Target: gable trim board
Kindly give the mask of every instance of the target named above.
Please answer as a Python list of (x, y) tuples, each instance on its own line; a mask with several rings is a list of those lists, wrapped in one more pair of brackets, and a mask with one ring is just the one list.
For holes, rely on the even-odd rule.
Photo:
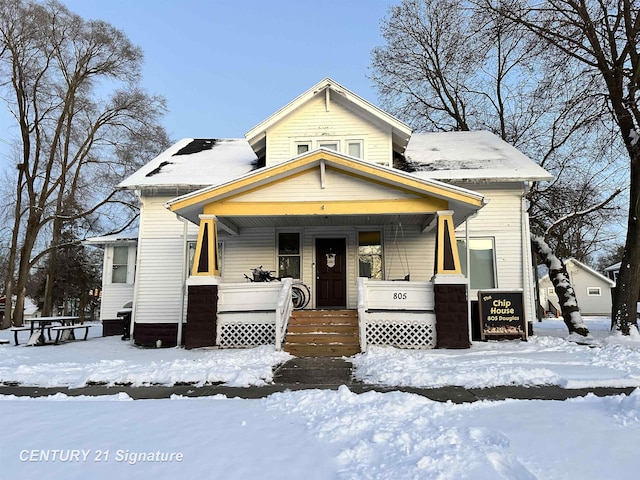
[(368, 102), (331, 79), (325, 78), (271, 115), (247, 132), (245, 137), (258, 156), (265, 147), (265, 142), (268, 130), (275, 125), (283, 121), (292, 113), (306, 104), (315, 97), (323, 95), (326, 109), (330, 108), (332, 94), (344, 98), (345, 102), (366, 113), (375, 121), (387, 126), (395, 143), (399, 146), (400, 150), (404, 151), (411, 135), (412, 131), (410, 127), (391, 115)]
[[(456, 216), (456, 224), (461, 223), (465, 218), (474, 213), (486, 203), (483, 196), (473, 191), (432, 180), (415, 178), (405, 173), (360, 161), (328, 150), (320, 149), (286, 162), (262, 169), (225, 184), (206, 188), (182, 196), (168, 202), (167, 207), (172, 211), (194, 223), (198, 223), (197, 217), (201, 213), (225, 215), (222, 213), (216, 213), (216, 209), (232, 211), (236, 214), (249, 214), (256, 205), (247, 205), (250, 208), (230, 207), (230, 202), (245, 194), (267, 188), (278, 183), (287, 181), (317, 168), (319, 175), (319, 183), (323, 181), (323, 171), (329, 168), (346, 175), (352, 176), (362, 180), (391, 188), (402, 194), (410, 193), (421, 199), (421, 202), (397, 200), (397, 202), (368, 200), (361, 203), (370, 202), (371, 212), (365, 207), (364, 213), (412, 213), (419, 212), (427, 213), (450, 208), (449, 203), (459, 204), (465, 212)], [(275, 211), (282, 210), (283, 204), (294, 215), (331, 214), (323, 211), (330, 205), (334, 207), (333, 214), (346, 214), (355, 210), (353, 201), (330, 201), (330, 193), (326, 193), (328, 198), (325, 202), (305, 202), (296, 198), (296, 205), (287, 202), (271, 205), (281, 207)]]

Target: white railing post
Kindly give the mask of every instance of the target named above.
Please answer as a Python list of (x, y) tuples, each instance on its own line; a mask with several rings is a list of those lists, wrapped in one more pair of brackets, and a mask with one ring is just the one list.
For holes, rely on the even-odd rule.
[(367, 284), (369, 279), (365, 277), (358, 277), (357, 282), (357, 290), (358, 296), (357, 300), (359, 336), (360, 340), (360, 348), (362, 352), (365, 352), (367, 347), (366, 334), (366, 323), (367, 299)]
[(285, 337), (289, 319), (293, 308), (292, 299), (292, 278), (283, 278), (281, 282), (282, 286), (278, 299), (278, 303), (276, 308), (275, 327), (275, 347), (276, 351), (280, 351)]

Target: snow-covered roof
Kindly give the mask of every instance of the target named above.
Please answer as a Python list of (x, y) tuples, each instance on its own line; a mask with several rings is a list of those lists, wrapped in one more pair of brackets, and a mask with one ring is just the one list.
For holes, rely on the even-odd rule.
[[(422, 179), (486, 181), (520, 181), (551, 180), (552, 176), (517, 149), (488, 131), (472, 132), (445, 132), (412, 134), (406, 152), (406, 159), (415, 170), (410, 174)], [(179, 141), (118, 185), (121, 189), (135, 189), (148, 187), (167, 188), (186, 188), (193, 190), (213, 185), (219, 185), (236, 179), (256, 169), (257, 157), (246, 139), (197, 139), (187, 138)]]
[(126, 189), (134, 189), (148, 187), (165, 187), (169, 188), (182, 187), (202, 187), (229, 181), (245, 174), (254, 169), (257, 157), (245, 139), (199, 139), (187, 138), (179, 141), (119, 184), (117, 188)]
[(137, 242), (138, 238), (138, 231), (130, 231), (116, 234), (93, 237), (88, 238), (83, 241), (83, 244), (94, 246), (101, 246), (112, 243), (118, 243)]
[(413, 133), (405, 153), (405, 158), (416, 171), (412, 173), (417, 176), (443, 180), (530, 181), (549, 180), (553, 178), (549, 173), (517, 149), (490, 132), (486, 131), (454, 132)]

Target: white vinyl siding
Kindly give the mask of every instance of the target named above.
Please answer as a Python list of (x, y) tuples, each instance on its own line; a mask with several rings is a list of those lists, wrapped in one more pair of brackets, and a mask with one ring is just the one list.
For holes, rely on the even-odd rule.
[(266, 164), (271, 165), (285, 161), (300, 154), (297, 149), (297, 145), (301, 142), (314, 141), (312, 148), (317, 148), (318, 142), (327, 143), (339, 143), (340, 152), (349, 153), (344, 149), (349, 147), (347, 141), (363, 140), (362, 158), (372, 162), (391, 166), (392, 158), (392, 141), (390, 127), (381, 125), (372, 118), (367, 119), (342, 105), (332, 92), (329, 111), (326, 111), (325, 96), (319, 96), (313, 99), (268, 130), (266, 147), (267, 155)]
[[(527, 282), (524, 276), (523, 258), (526, 258), (523, 248), (523, 226), (521, 204), (523, 189), (519, 184), (503, 184), (485, 185), (464, 183), (460, 185), (480, 193), (490, 200), (474, 217), (468, 220), (469, 238), (493, 238), (494, 242), (496, 282), (496, 288), (503, 289), (524, 289), (525, 316), (528, 321), (533, 321), (535, 316), (531, 306), (535, 304), (531, 281)], [(464, 224), (456, 228), (456, 236), (461, 239), (465, 239), (465, 228)], [(470, 289), (470, 300), (477, 300), (477, 289)], [(528, 245), (528, 240), (524, 244)]]
[(351, 175), (345, 175), (329, 168), (325, 172), (324, 188), (321, 186), (319, 168), (315, 168), (306, 173), (269, 186), (268, 188), (235, 197), (228, 203), (237, 202), (283, 201), (293, 202), (298, 201), (363, 200), (379, 200), (414, 199), (418, 197), (407, 192), (381, 185), (377, 183), (366, 181)]
[[(137, 249), (135, 243), (122, 242), (124, 243), (109, 244), (105, 245), (105, 250), (103, 266), (103, 277), (102, 292), (100, 312), (100, 320), (117, 319), (117, 312), (123, 308), (125, 304), (133, 301), (134, 295), (135, 270), (136, 254)], [(114, 252), (117, 248), (121, 253), (126, 252), (126, 281), (114, 283), (112, 274), (114, 271)], [(118, 267), (122, 270), (122, 265)]]
[(251, 228), (241, 229), (240, 236), (224, 237), (224, 262), (221, 274), (223, 282), (228, 283), (246, 282), (245, 275), (251, 277), (251, 269), (261, 266), (263, 270), (272, 271), (277, 270), (275, 245), (276, 241), (276, 233), (274, 228), (255, 229)]
[(100, 309), (100, 320), (118, 319), (117, 314), (127, 303), (132, 302), (134, 295), (134, 284), (105, 284), (103, 287)]
[[(184, 246), (183, 241), (184, 223), (177, 219), (176, 215), (164, 207), (165, 203), (172, 197), (143, 197), (140, 221), (140, 234), (138, 248), (136, 288), (134, 310), (134, 320), (138, 323), (177, 323), (180, 319), (182, 296), (182, 286), (183, 271), (185, 263), (183, 259)], [(197, 225), (189, 224), (188, 234), (195, 236), (197, 232)]]

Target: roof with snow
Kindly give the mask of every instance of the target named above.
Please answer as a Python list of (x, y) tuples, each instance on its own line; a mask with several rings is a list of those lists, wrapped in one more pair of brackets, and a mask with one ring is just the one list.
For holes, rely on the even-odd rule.
[(410, 169), (415, 169), (413, 174), (420, 177), (444, 180), (526, 181), (550, 180), (554, 177), (517, 149), (489, 131), (454, 132), (414, 133), (404, 154)]
[(116, 243), (126, 243), (137, 242), (138, 238), (138, 231), (123, 232), (116, 234), (106, 235), (88, 238), (83, 241), (83, 244), (87, 245), (96, 246), (103, 246), (107, 244)]
[(257, 157), (245, 139), (199, 139), (187, 138), (179, 141), (119, 184), (117, 188), (132, 189), (148, 187), (192, 187), (199, 188), (232, 180), (255, 169)]
[[(488, 131), (472, 132), (445, 132), (413, 134), (406, 150), (406, 156), (412, 175), (424, 179), (471, 181), (531, 181), (552, 179), (551, 175), (517, 149)], [(258, 158), (246, 139), (198, 139), (186, 138), (178, 142), (119, 184), (118, 188), (133, 189), (149, 187), (166, 188), (183, 187), (193, 189), (229, 182), (256, 169)]]

